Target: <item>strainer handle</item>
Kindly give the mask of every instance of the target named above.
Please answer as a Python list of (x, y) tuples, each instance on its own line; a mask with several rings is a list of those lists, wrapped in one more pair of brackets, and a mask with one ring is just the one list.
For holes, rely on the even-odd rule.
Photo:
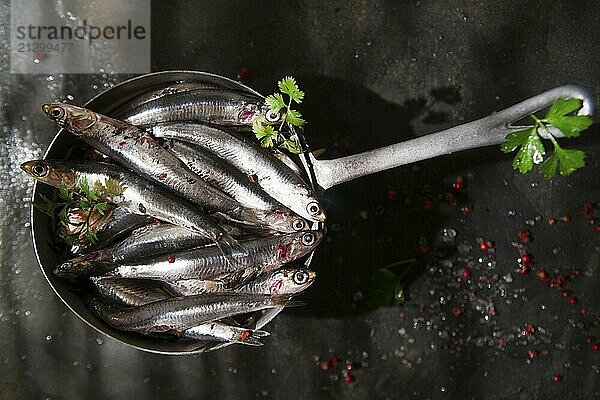
[[(566, 85), (545, 92), (521, 102), (513, 106), (475, 121), (442, 131), (366, 152), (331, 160), (317, 160), (310, 154), (310, 159), (317, 183), (324, 189), (370, 174), (423, 160), (464, 150), (493, 145), (502, 143), (506, 135), (514, 131), (526, 128), (526, 126), (514, 126), (516, 122), (550, 105), (559, 98), (580, 98), (583, 102), (583, 106), (579, 112), (580, 115), (592, 115), (594, 111), (593, 101), (587, 90), (578, 86)], [(550, 126), (552, 134), (557, 137), (564, 137), (559, 131)]]

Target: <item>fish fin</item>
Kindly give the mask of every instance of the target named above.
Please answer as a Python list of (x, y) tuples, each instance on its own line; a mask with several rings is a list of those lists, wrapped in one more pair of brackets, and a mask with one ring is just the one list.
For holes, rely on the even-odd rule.
[(291, 307), (295, 307), (306, 306), (307, 304), (306, 302), (298, 300), (293, 300), (286, 296), (274, 296), (273, 301), (276, 305), (281, 305), (287, 308)]
[(238, 341), (234, 343), (236, 343), (251, 346), (259, 347), (264, 345), (264, 344), (255, 338), (251, 337), (248, 337), (247, 339), (243, 341)]
[(215, 241), (216, 244), (225, 257), (228, 263), (233, 267), (237, 267), (239, 264), (235, 257), (242, 257), (247, 255), (247, 251), (239, 244), (239, 242), (229, 235), (225, 234)]

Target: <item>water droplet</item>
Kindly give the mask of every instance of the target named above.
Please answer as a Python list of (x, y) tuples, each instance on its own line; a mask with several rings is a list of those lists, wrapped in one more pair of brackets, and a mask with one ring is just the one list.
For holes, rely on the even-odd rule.
[(104, 342), (102, 338), (98, 337), (96, 338), (96, 342), (98, 345), (102, 345)]
[(50, 341), (52, 339), (52, 335), (47, 335), (46, 338), (47, 341)]

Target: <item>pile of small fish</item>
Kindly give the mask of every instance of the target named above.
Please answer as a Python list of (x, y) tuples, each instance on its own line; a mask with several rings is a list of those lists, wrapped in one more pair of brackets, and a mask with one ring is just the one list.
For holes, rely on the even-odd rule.
[(314, 250), (323, 237), (322, 225), (325, 215), (314, 193), (301, 176), (295, 163), (285, 154), (264, 149), (243, 133), (259, 116), (270, 123), (281, 123), (284, 114), (270, 112), (263, 99), (252, 94), (198, 82), (177, 82), (142, 93), (113, 112), (117, 119), (83, 108), (61, 103), (46, 104), (42, 107), (47, 116), (91, 147), (90, 151), (103, 153), (102, 162), (82, 156), (75, 160), (35, 160), (24, 163), (20, 168), (40, 182), (78, 192), (83, 181), (92, 188), (98, 187), (111, 189), (99, 192), (108, 206), (102, 213), (71, 206), (59, 224), (62, 233), (71, 234), (84, 222), (94, 229), (96, 240), (89, 240), (82, 234), (78, 243), (68, 248), (69, 259), (54, 269), (56, 275), (94, 289), (85, 293), (85, 301), (91, 311), (113, 328), (148, 335), (175, 335), (196, 340), (261, 345), (260, 339), (269, 333), (239, 325), (233, 317), (262, 310), (272, 310), (295, 304), (291, 298), (311, 285), (316, 273), (293, 263)]

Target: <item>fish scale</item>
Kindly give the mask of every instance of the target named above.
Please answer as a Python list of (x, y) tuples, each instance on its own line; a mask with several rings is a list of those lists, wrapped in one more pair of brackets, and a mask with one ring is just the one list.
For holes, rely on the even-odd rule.
[[(299, 175), (277, 158), (252, 142), (223, 129), (203, 124), (182, 122), (178, 123), (159, 124), (151, 128), (153, 136), (160, 138), (181, 140), (204, 148), (222, 158), (247, 175), (255, 175), (258, 179), (258, 184), (273, 198), (302, 217), (315, 221), (324, 221), (325, 215), (316, 197), (312, 191)], [(317, 211), (311, 213), (308, 209), (312, 205), (316, 206)]]
[(174, 331), (182, 333), (188, 329), (201, 324), (239, 314), (253, 312), (284, 305), (289, 302), (285, 298), (262, 295), (255, 295), (231, 293), (227, 294), (213, 294), (209, 296), (202, 295), (182, 297), (157, 301), (144, 305), (127, 309), (116, 308), (99, 302), (91, 301), (89, 305), (93, 312), (100, 316), (108, 324), (118, 329), (143, 333)]
[(243, 119), (241, 116), (245, 111), (255, 115), (259, 113), (265, 102), (259, 97), (241, 92), (224, 89), (202, 89), (175, 93), (152, 100), (123, 113), (121, 117), (126, 121), (134, 125), (147, 126), (162, 122), (181, 120), (197, 120), (216, 123), (223, 125), (252, 125), (252, 118)]
[[(224, 277), (231, 273), (246, 270), (273, 269), (304, 256), (315, 248), (323, 237), (321, 232), (303, 232), (299, 233), (239, 241), (247, 256), (234, 256), (236, 265), (231, 265), (221, 253), (213, 247), (192, 249), (171, 254), (172, 258), (168, 256), (158, 257), (142, 262), (115, 266), (114, 270), (106, 274), (107, 277), (133, 278), (155, 279), (172, 282), (184, 279), (214, 279)], [(313, 240), (309, 245), (302, 244), (302, 238), (309, 234)], [(70, 267), (76, 271), (82, 268), (75, 264)], [(93, 259), (89, 263), (94, 264)], [(285, 248), (285, 252), (280, 251)], [(102, 274), (106, 270), (102, 269)]]

